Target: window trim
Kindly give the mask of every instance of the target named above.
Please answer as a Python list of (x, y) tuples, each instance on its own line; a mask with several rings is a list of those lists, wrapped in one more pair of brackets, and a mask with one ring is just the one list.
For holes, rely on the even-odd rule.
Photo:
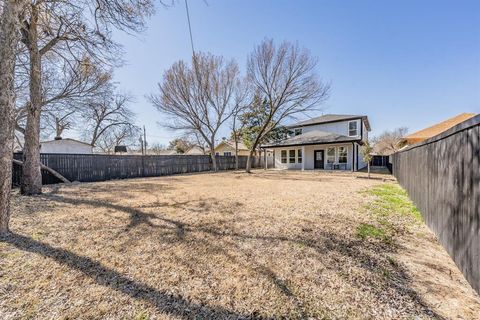
[[(348, 135), (349, 137), (353, 137), (358, 136), (358, 122), (357, 120), (353, 120), (348, 122)], [(352, 129), (350, 129), (350, 125), (351, 123), (355, 123), (355, 134), (352, 135), (351, 133)]]
[[(346, 146), (339, 146), (337, 147), (338, 151), (338, 157), (337, 162), (340, 164), (348, 164), (348, 147)], [(340, 162), (340, 148), (344, 148), (345, 150), (345, 162)]]
[[(288, 163), (291, 164), (295, 164), (296, 158), (296, 151), (295, 149), (292, 149), (288, 150)], [(293, 158), (292, 155), (292, 150), (293, 152)], [(293, 162), (290, 161), (293, 159)]]
[(297, 149), (297, 163), (301, 164), (303, 160), (303, 156), (302, 149)]
[[(331, 146), (326, 148), (326, 163), (328, 164), (332, 164), (336, 163), (336, 156), (337, 154), (336, 149), (338, 149), (334, 146)], [(329, 158), (333, 156), (329, 155), (329, 149), (333, 149), (334, 150), (333, 161), (334, 162), (329, 162)]]
[[(287, 160), (287, 150), (281, 150), (280, 153), (281, 163), (284, 164), (288, 163)], [(282, 155), (285, 153), (285, 156)]]

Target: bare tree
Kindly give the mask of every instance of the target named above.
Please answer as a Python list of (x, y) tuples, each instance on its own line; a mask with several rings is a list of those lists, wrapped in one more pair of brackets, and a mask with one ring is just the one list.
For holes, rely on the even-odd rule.
[[(72, 62), (66, 62), (61, 59), (44, 59), (47, 61), (43, 65), (43, 76), (42, 81), (43, 87), (41, 116), (41, 120), (49, 131), (56, 131), (56, 127), (55, 118), (58, 118), (60, 127), (72, 127), (67, 124), (74, 114), (77, 113), (86, 102), (102, 95), (111, 88), (111, 72), (103, 70), (97, 67), (86, 57), (80, 61)], [(17, 90), (20, 94), (20, 98), (17, 105), (16, 124), (16, 130), (25, 135), (25, 130), (27, 115), (27, 109), (29, 105), (29, 98), (21, 86), (28, 81), (25, 81), (25, 72), (18, 71), (16, 80), (20, 83), (17, 86)], [(25, 67), (23, 64), (19, 63), (17, 69), (21, 69)]]
[(231, 136), (234, 142), (235, 152), (235, 169), (238, 170), (239, 168), (239, 159), (238, 155), (239, 143), (242, 138), (242, 133), (245, 123), (244, 121), (240, 121), (245, 111), (248, 110), (248, 104), (247, 104), (249, 92), (248, 82), (244, 79), (237, 88), (238, 92), (236, 96), (236, 100), (234, 108), (232, 114), (231, 129), (232, 131)]
[(210, 54), (200, 53), (193, 56), (191, 67), (183, 61), (176, 62), (164, 73), (163, 82), (158, 85), (159, 93), (150, 96), (151, 103), (161, 112), (170, 117), (171, 122), (166, 125), (172, 129), (198, 133), (208, 144), (212, 161), (212, 170), (217, 171), (215, 155), (213, 151), (215, 147), (215, 139), (220, 128), (233, 114), (237, 100), (236, 96), (240, 82), (238, 64), (233, 60), (225, 62), (222, 57)]
[(41, 192), (40, 158), (39, 153), (40, 121), (43, 102), (42, 97), (43, 90), (42, 75), (43, 59), (48, 56), (55, 56), (66, 61), (77, 61), (87, 56), (99, 63), (114, 65), (118, 65), (119, 59), (119, 46), (114, 43), (111, 37), (111, 27), (136, 32), (143, 28), (145, 17), (151, 14), (153, 8), (152, 1), (146, 0), (86, 0), (74, 1), (52, 0), (33, 0), (30, 5), (27, 19), (23, 22), (22, 35), (22, 41), (27, 49), (29, 65), (29, 88), (30, 98), (26, 108), (26, 120), (23, 179), (21, 191), (25, 194), (37, 194)]
[(16, 54), (16, 49), (20, 39), (20, 35), (21, 17), (26, 7), (28, 1), (24, 0), (5, 0), (0, 7), (0, 116), (0, 166), (2, 169), (0, 171), (0, 234), (5, 234), (9, 232), (10, 205), (10, 200), (12, 172), (12, 155), (14, 139), (15, 101), (14, 81)]
[(163, 145), (158, 143), (153, 143), (149, 149), (149, 151), (148, 153), (147, 151), (147, 155), (149, 152), (156, 155), (162, 154), (161, 153), (162, 151), (167, 150), (166, 146)]
[(381, 155), (389, 155), (394, 153), (403, 147), (403, 139), (406, 135), (409, 130), (405, 127), (401, 127), (390, 131), (388, 130), (379, 135), (372, 139), (373, 149), (374, 152)]
[(370, 141), (367, 141), (362, 145), (361, 150), (363, 156), (363, 160), (367, 163), (368, 171), (368, 177), (370, 180), (370, 163), (373, 157), (372, 152), (373, 154), (373, 149), (369, 142)]
[(178, 154), (182, 154), (184, 153), (193, 146), (191, 142), (186, 138), (175, 138), (169, 142), (169, 144), (167, 148), (169, 150), (175, 150)]
[(200, 148), (204, 155), (208, 154), (209, 150), (208, 145), (203, 137), (196, 131), (190, 131), (192, 132), (187, 132), (184, 137), (189, 141), (193, 148), (195, 146)]
[(45, 118), (46, 125), (50, 130), (54, 132), (55, 139), (61, 139), (64, 131), (73, 128), (73, 123), (72, 116), (75, 112), (75, 110), (58, 110), (58, 112), (50, 112), (46, 113)]
[(81, 110), (81, 116), (82, 120), (81, 125), (82, 135), (88, 142), (91, 146), (95, 147), (99, 141), (103, 139), (103, 147), (108, 149), (112, 145), (106, 141), (118, 140), (119, 142), (134, 134), (135, 130), (139, 130), (134, 126), (135, 114), (129, 109), (129, 105), (132, 101), (131, 97), (125, 94), (117, 94), (113, 92), (109, 92), (104, 94), (100, 99), (96, 99), (87, 103)]
[(253, 49), (255, 50), (248, 56), (247, 71), (247, 76), (257, 94), (265, 100), (264, 114), (258, 131), (250, 149), (246, 171), (250, 173), (251, 165), (251, 158), (258, 145), (267, 134), (288, 118), (314, 110), (328, 97), (329, 85), (325, 84), (318, 80), (315, 71), (317, 61), (310, 54), (306, 49), (302, 49), (296, 44), (284, 42), (277, 47), (272, 40), (265, 40)]
[(119, 146), (136, 147), (138, 144), (138, 138), (141, 134), (141, 131), (139, 127), (132, 124), (133, 125), (124, 125), (116, 126), (112, 127), (101, 135), (97, 140), (96, 147), (102, 151), (102, 152), (110, 154), (114, 152), (115, 146)]

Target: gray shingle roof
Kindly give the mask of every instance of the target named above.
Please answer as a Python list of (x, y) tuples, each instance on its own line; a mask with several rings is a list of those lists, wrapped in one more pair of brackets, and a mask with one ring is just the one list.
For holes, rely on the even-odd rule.
[(359, 139), (333, 133), (315, 130), (280, 141), (263, 145), (262, 146), (263, 148), (268, 147), (293, 146), (302, 145), (316, 144), (337, 143), (348, 142), (359, 141)]
[(370, 126), (368, 121), (368, 117), (363, 115), (347, 115), (331, 114), (327, 114), (321, 116), (302, 121), (299, 122), (288, 126), (286, 127), (290, 128), (304, 126), (312, 125), (317, 124), (341, 121), (352, 119), (356, 119), (360, 118), (364, 120), (368, 131), (369, 129), (370, 131)]

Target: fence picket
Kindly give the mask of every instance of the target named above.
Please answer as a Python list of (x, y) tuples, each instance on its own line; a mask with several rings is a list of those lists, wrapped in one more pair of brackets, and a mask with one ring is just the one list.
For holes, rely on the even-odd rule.
[[(184, 173), (208, 171), (212, 170), (211, 158), (207, 155), (149, 155), (145, 156), (137, 155), (110, 155), (88, 154), (41, 154), (41, 162), (60, 173), (70, 181), (91, 182), (119, 179), (158, 176)], [(235, 169), (235, 156), (216, 156), (217, 165), (219, 170), (230, 170)], [(21, 184), (22, 172), (22, 167), (14, 164), (13, 169), (12, 180), (13, 186), (18, 186)], [(48, 184), (59, 183), (60, 181), (46, 170), (42, 170), (42, 184)], [(239, 156), (239, 168), (242, 169), (246, 168), (247, 156)], [(22, 153), (14, 153), (14, 159), (22, 160)], [(252, 163), (254, 164), (262, 162), (253, 158)]]
[(479, 115), (454, 127), (439, 135), (395, 153), (393, 157), (393, 173), (397, 180), (407, 191), (410, 197), (422, 214), (426, 223), (455, 262), (473, 288), (480, 293), (480, 147), (480, 115)]

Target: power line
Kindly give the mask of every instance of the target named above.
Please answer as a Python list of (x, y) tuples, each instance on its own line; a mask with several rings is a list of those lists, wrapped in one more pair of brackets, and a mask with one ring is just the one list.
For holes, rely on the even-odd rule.
[(185, 1), (186, 12), (188, 24), (189, 30), (190, 39), (192, 51), (193, 56), (195, 57), (195, 53), (194, 46), (193, 38), (191, 24), (189, 12), (188, 1), (186, 0)]

